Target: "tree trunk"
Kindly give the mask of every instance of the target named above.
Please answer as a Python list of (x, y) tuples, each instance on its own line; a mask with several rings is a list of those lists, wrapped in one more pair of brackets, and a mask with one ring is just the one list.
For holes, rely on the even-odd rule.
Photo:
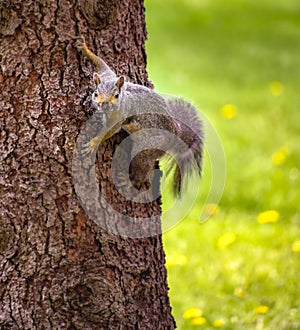
[[(5, 0), (0, 3), (0, 62), (1, 66), (0, 77), (2, 89), (0, 101), (0, 148), (0, 329), (173, 329), (175, 325), (170, 309), (160, 228), (160, 199), (145, 204), (124, 199), (113, 186), (111, 164), (116, 146), (128, 135), (121, 131), (106, 142), (99, 149), (93, 178), (97, 180), (97, 191), (90, 191), (86, 181), (90, 170), (76, 152), (75, 142), (91, 113), (89, 109), (93, 66), (75, 49), (73, 37), (80, 34), (84, 35), (89, 46), (97, 53), (119, 74), (124, 74), (133, 82), (147, 84), (147, 75), (145, 69), (146, 58), (144, 44), (146, 35), (143, 3), (138, 0), (50, 0), (46, 1), (22, 0)], [(97, 207), (89, 207), (82, 199), (87, 193), (97, 202)]]

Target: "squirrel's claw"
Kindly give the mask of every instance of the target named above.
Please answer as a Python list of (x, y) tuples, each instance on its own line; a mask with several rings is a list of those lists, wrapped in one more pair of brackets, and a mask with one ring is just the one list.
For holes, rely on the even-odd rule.
[(89, 143), (91, 142), (86, 143), (82, 144), (82, 149), (80, 150), (80, 154), (84, 157), (85, 157), (92, 153), (92, 151), (90, 147), (89, 148)]
[(85, 142), (82, 146), (81, 153), (81, 155), (85, 157), (86, 156), (90, 155), (91, 154), (95, 151), (95, 147), (94, 149), (91, 145), (91, 141), (86, 143)]
[(87, 156), (97, 150), (97, 149), (99, 145), (99, 141), (98, 137), (96, 137), (89, 141), (90, 142), (84, 143), (82, 144), (81, 155), (83, 156)]
[(85, 38), (82, 36), (77, 36), (73, 38), (76, 40), (75, 43), (75, 47), (80, 50), (82, 50), (85, 44)]

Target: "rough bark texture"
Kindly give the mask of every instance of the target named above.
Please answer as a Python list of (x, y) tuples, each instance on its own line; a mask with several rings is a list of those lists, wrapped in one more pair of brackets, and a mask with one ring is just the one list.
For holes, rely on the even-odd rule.
[[(127, 238), (109, 233), (98, 226), (89, 218), (79, 203), (72, 181), (72, 164), (75, 141), (89, 114), (89, 99), (91, 88), (92, 66), (75, 50), (72, 37), (82, 33), (86, 38), (87, 42), (96, 53), (100, 54), (117, 73), (126, 75), (131, 81), (147, 84), (147, 75), (145, 69), (146, 58), (144, 44), (146, 34), (142, 1), (136, 0), (46, 0), (5, 0), (0, 2), (0, 80), (1, 84), (0, 115), (0, 329), (174, 329), (174, 323), (170, 310), (161, 235), (139, 238)], [(114, 212), (113, 217), (105, 207), (101, 211), (102, 220), (109, 226), (112, 216), (115, 224), (123, 224), (127, 213), (141, 219), (155, 216), (154, 227), (160, 228), (159, 218), (160, 212), (159, 200), (146, 204), (132, 203), (121, 198), (111, 184), (110, 163), (115, 147), (126, 134), (122, 132), (105, 143), (99, 150), (96, 174), (102, 191), (106, 194), (110, 204), (127, 212)]]

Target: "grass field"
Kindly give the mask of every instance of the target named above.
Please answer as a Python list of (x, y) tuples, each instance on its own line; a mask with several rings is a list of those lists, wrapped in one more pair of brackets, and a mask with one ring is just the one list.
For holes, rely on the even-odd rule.
[[(173, 313), (179, 329), (260, 329), (281, 330), (300, 329), (300, 166), (300, 2), (295, 0), (229, 0), (146, 0), (146, 14), (149, 39), (147, 43), (148, 73), (158, 92), (182, 96), (196, 104), (207, 119), (206, 127), (213, 126), (225, 153), (226, 165), (226, 184), (223, 192), (222, 179), (225, 175), (225, 166), (219, 158), (220, 148), (214, 153), (214, 136), (207, 135), (211, 145), (206, 152), (206, 159), (199, 194), (194, 202), (191, 191), (196, 181), (192, 180), (185, 199), (175, 211), (167, 188), (163, 196), (164, 224), (168, 230), (163, 234), (167, 258), (168, 276)], [(176, 218), (182, 209), (192, 206), (190, 211), (180, 223)], [(200, 214), (205, 215), (212, 214), (207, 221), (199, 221)], [(218, 177), (217, 184), (214, 180), (212, 192), (208, 192), (214, 177)]]

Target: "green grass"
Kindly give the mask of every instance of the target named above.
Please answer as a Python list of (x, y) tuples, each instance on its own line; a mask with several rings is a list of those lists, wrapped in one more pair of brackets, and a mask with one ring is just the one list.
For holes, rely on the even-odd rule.
[[(223, 321), (222, 329), (274, 329), (279, 330), (300, 329), (300, 253), (292, 252), (292, 244), (300, 238), (300, 216), (299, 212), (300, 188), (300, 146), (299, 142), (300, 124), (300, 3), (295, 0), (262, 1), (238, 0), (225, 1), (217, 0), (146, 0), (146, 14), (149, 39), (147, 43), (148, 73), (158, 92), (182, 96), (196, 104), (218, 133), (226, 156), (226, 184), (220, 203), (217, 196), (223, 187), (215, 184), (216, 196), (208, 193), (213, 175), (222, 175), (222, 160), (213, 155), (214, 135), (208, 134), (207, 138), (209, 143), (199, 195), (194, 202), (191, 188), (182, 203), (172, 208), (172, 201), (167, 188), (163, 197), (165, 214), (163, 220), (167, 230), (164, 234), (164, 243), (169, 263), (168, 276), (173, 313), (179, 329), (215, 329), (213, 322), (218, 319)], [(200, 222), (199, 217), (209, 195), (213, 202), (219, 203), (220, 211), (206, 222)], [(192, 325), (192, 319), (183, 319), (183, 312), (190, 307), (199, 307), (203, 312), (206, 323), (202, 325)], [(257, 215), (267, 210), (276, 210), (281, 216), (275, 223), (261, 224), (257, 222)], [(237, 110), (237, 115), (231, 119), (224, 118), (219, 110), (226, 104), (233, 104)], [(225, 233), (235, 233), (235, 241), (223, 249), (218, 246), (218, 239)], [(270, 84), (276, 80), (284, 87), (278, 96), (271, 94)], [(179, 211), (188, 209), (193, 205), (189, 214), (178, 225)], [(282, 149), (283, 153), (282, 163), (274, 164), (274, 154)], [(255, 314), (255, 308), (261, 305), (269, 306), (265, 314)]]

